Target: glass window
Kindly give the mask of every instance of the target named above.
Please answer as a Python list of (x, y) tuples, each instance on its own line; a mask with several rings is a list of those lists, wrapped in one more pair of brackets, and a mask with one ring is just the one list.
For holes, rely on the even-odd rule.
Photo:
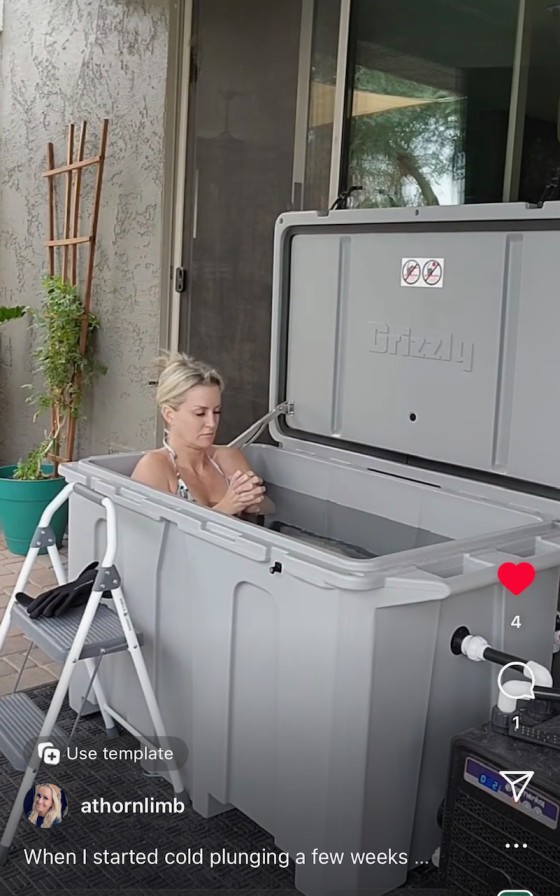
[(381, 207), (491, 202), (502, 201), (518, 8), (518, 0), (421, 0), (353, 0), (349, 54), (350, 114), (346, 124), (341, 183), (342, 188), (358, 184), (364, 188), (352, 202), (356, 206)]
[(555, 4), (548, 0), (532, 0), (528, 7), (526, 30), (529, 65), (520, 75), (526, 98), (524, 114), (520, 172), (517, 179), (519, 184), (518, 199), (535, 204), (545, 198), (560, 198), (557, 191), (546, 189), (557, 178), (560, 167), (559, 118), (560, 84), (560, 4)]

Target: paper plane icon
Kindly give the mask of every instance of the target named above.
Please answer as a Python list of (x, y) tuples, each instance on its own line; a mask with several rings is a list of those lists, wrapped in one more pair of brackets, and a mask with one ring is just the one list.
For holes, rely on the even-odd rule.
[(534, 771), (500, 771), (499, 774), (510, 784), (513, 794), (514, 802), (519, 802), (523, 794), (530, 782), (534, 774)]

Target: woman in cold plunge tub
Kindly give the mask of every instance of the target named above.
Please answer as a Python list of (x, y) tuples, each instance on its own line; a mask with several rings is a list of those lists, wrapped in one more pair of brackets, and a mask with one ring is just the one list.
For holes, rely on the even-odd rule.
[(223, 380), (216, 370), (183, 354), (175, 354), (159, 359), (160, 371), (156, 398), (166, 427), (163, 447), (145, 453), (133, 470), (132, 479), (167, 493), (176, 495), (231, 516), (272, 514), (274, 508), (270, 499), (266, 497), (263, 482), (250, 468), (248, 461), (238, 448), (214, 445), (221, 412)]

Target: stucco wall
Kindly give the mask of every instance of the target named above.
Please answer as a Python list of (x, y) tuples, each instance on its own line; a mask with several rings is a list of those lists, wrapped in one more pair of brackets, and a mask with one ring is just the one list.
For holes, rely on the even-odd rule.
[[(80, 456), (107, 451), (117, 446), (150, 447), (155, 439), (154, 391), (147, 386), (147, 368), (159, 342), (164, 142), (164, 117), (170, 0), (19, 0), (5, 4), (4, 31), (0, 35), (0, 304), (39, 304), (41, 275), (46, 271), (46, 180), (40, 175), (46, 169), (46, 143), (54, 142), (56, 164), (65, 162), (67, 124), (88, 120), (89, 136), (86, 155), (96, 155), (102, 118), (110, 120), (94, 279), (93, 309), (101, 319), (98, 359), (109, 368), (86, 403), (87, 422), (81, 425), (78, 448)], [(11, 463), (42, 436), (42, 428), (34, 423), (20, 386), (31, 378), (30, 336), (25, 324), (18, 321), (3, 325), (0, 343), (2, 404), (0, 410), (0, 458)]]

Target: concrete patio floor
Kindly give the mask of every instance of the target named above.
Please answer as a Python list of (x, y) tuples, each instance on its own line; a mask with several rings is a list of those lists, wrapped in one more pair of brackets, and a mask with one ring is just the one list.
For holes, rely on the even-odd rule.
[[(12, 625), (4, 646), (0, 651), (0, 696), (10, 693), (14, 690), (18, 675), (29, 647), (30, 641), (18, 628)], [(61, 665), (53, 661), (37, 647), (33, 647), (26, 663), (24, 672), (18, 686), (18, 690), (33, 688), (56, 681), (60, 673)], [(0, 614), (4, 613), (25, 557), (16, 556), (7, 550), (2, 533), (0, 531)], [(49, 555), (36, 558), (25, 592), (34, 597), (56, 583), (56, 578), (50, 564)], [(64, 564), (66, 561), (67, 551), (65, 547), (60, 553)]]

